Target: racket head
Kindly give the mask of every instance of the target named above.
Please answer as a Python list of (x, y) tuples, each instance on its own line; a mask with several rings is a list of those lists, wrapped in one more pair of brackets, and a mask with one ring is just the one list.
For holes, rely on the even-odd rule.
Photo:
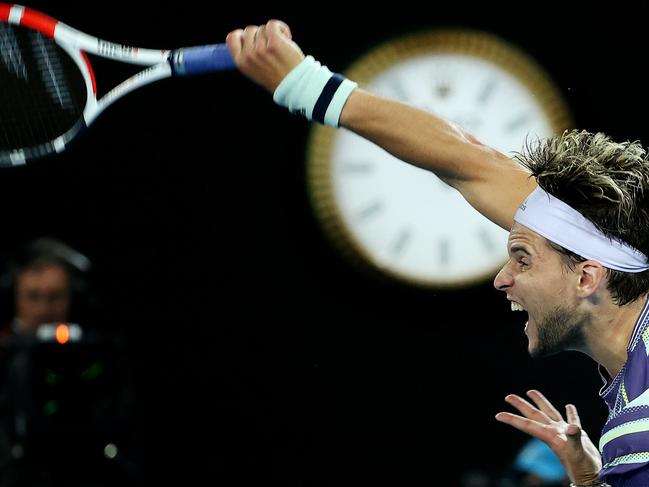
[[(186, 75), (234, 69), (235, 64), (225, 44), (181, 48), (174, 51), (137, 48), (109, 42), (86, 34), (70, 27), (43, 13), (19, 5), (0, 2), (0, 119), (0, 168), (17, 166), (61, 151), (109, 105), (127, 93), (148, 83), (174, 75)], [(128, 78), (98, 99), (94, 72), (85, 52), (127, 63), (150, 67)]]
[(56, 20), (27, 8), (0, 4), (0, 106), (0, 167), (18, 166), (60, 151), (87, 126), (83, 115), (88, 106), (96, 103), (96, 91), (93, 70), (87, 58), (79, 49), (55, 42), (54, 35)]

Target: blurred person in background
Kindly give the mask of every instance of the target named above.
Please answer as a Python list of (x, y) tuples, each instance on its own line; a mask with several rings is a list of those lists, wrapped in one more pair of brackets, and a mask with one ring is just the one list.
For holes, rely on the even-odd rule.
[(59, 240), (47, 236), (30, 241), (22, 247), (8, 260), (6, 272), (1, 283), (5, 297), (6, 312), (11, 311), (11, 317), (7, 323), (3, 323), (2, 334), (6, 336), (16, 335), (31, 336), (35, 334), (38, 327), (43, 324), (67, 322), (72, 318), (73, 305), (80, 307), (88, 302), (80, 296), (87, 297), (87, 284), (85, 278), (91, 267), (90, 261), (85, 255)]
[(121, 341), (105, 331), (101, 333), (93, 324), (94, 297), (90, 292), (88, 278), (92, 263), (86, 256), (63, 241), (48, 236), (28, 241), (7, 259), (5, 272), (1, 279), (3, 321), (0, 336), (0, 487), (81, 486), (127, 485), (134, 480), (135, 464), (124, 456), (123, 447), (130, 437), (134, 390), (131, 382), (130, 365), (126, 359)]

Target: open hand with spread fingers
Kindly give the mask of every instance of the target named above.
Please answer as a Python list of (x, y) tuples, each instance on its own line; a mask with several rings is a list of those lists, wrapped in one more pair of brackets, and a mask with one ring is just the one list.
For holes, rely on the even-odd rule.
[(498, 421), (508, 424), (532, 436), (545, 442), (557, 456), (563, 465), (569, 477), (574, 484), (588, 484), (597, 480), (599, 472), (602, 466), (600, 453), (582, 428), (576, 407), (571, 404), (566, 405), (566, 421), (552, 404), (540, 391), (532, 390), (527, 392), (528, 397), (533, 401), (534, 405), (518, 395), (512, 394), (506, 396), (505, 401), (519, 411), (521, 415), (514, 414), (507, 412), (500, 412), (495, 416)]

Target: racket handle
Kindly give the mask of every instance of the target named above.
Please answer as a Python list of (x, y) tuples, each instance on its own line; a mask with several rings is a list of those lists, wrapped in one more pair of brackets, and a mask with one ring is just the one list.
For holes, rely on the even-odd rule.
[(170, 60), (174, 75), (183, 76), (218, 71), (234, 69), (236, 66), (231, 56), (226, 44), (216, 44), (211, 45), (183, 48), (174, 50), (171, 55)]

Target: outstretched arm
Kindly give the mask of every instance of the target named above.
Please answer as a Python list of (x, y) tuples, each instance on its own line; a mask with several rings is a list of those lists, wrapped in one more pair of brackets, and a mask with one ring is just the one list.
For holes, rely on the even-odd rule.
[(510, 425), (546, 443), (558, 457), (572, 482), (578, 485), (587, 485), (598, 480), (598, 474), (602, 466), (599, 452), (586, 433), (582, 430), (580, 421), (575, 405), (566, 405), (566, 421), (556, 409), (539, 391), (531, 390), (527, 394), (532, 400), (536, 407), (521, 397), (513, 394), (507, 396), (505, 400), (520, 412), (522, 416), (506, 412), (501, 412), (496, 415), (497, 420)]
[[(340, 125), (375, 143), (399, 159), (432, 172), (459, 191), (467, 201), (485, 216), (507, 230), (511, 228), (515, 211), (536, 184), (526, 171), (514, 161), (496, 150), (484, 145), (457, 125), (418, 108), (356, 88), (347, 99), (339, 119)], [(272, 93), (292, 69), (302, 62), (304, 55), (299, 46), (293, 42), (289, 28), (282, 21), (272, 20), (262, 26), (251, 26), (231, 32), (226, 39), (234, 59), (241, 72)]]

